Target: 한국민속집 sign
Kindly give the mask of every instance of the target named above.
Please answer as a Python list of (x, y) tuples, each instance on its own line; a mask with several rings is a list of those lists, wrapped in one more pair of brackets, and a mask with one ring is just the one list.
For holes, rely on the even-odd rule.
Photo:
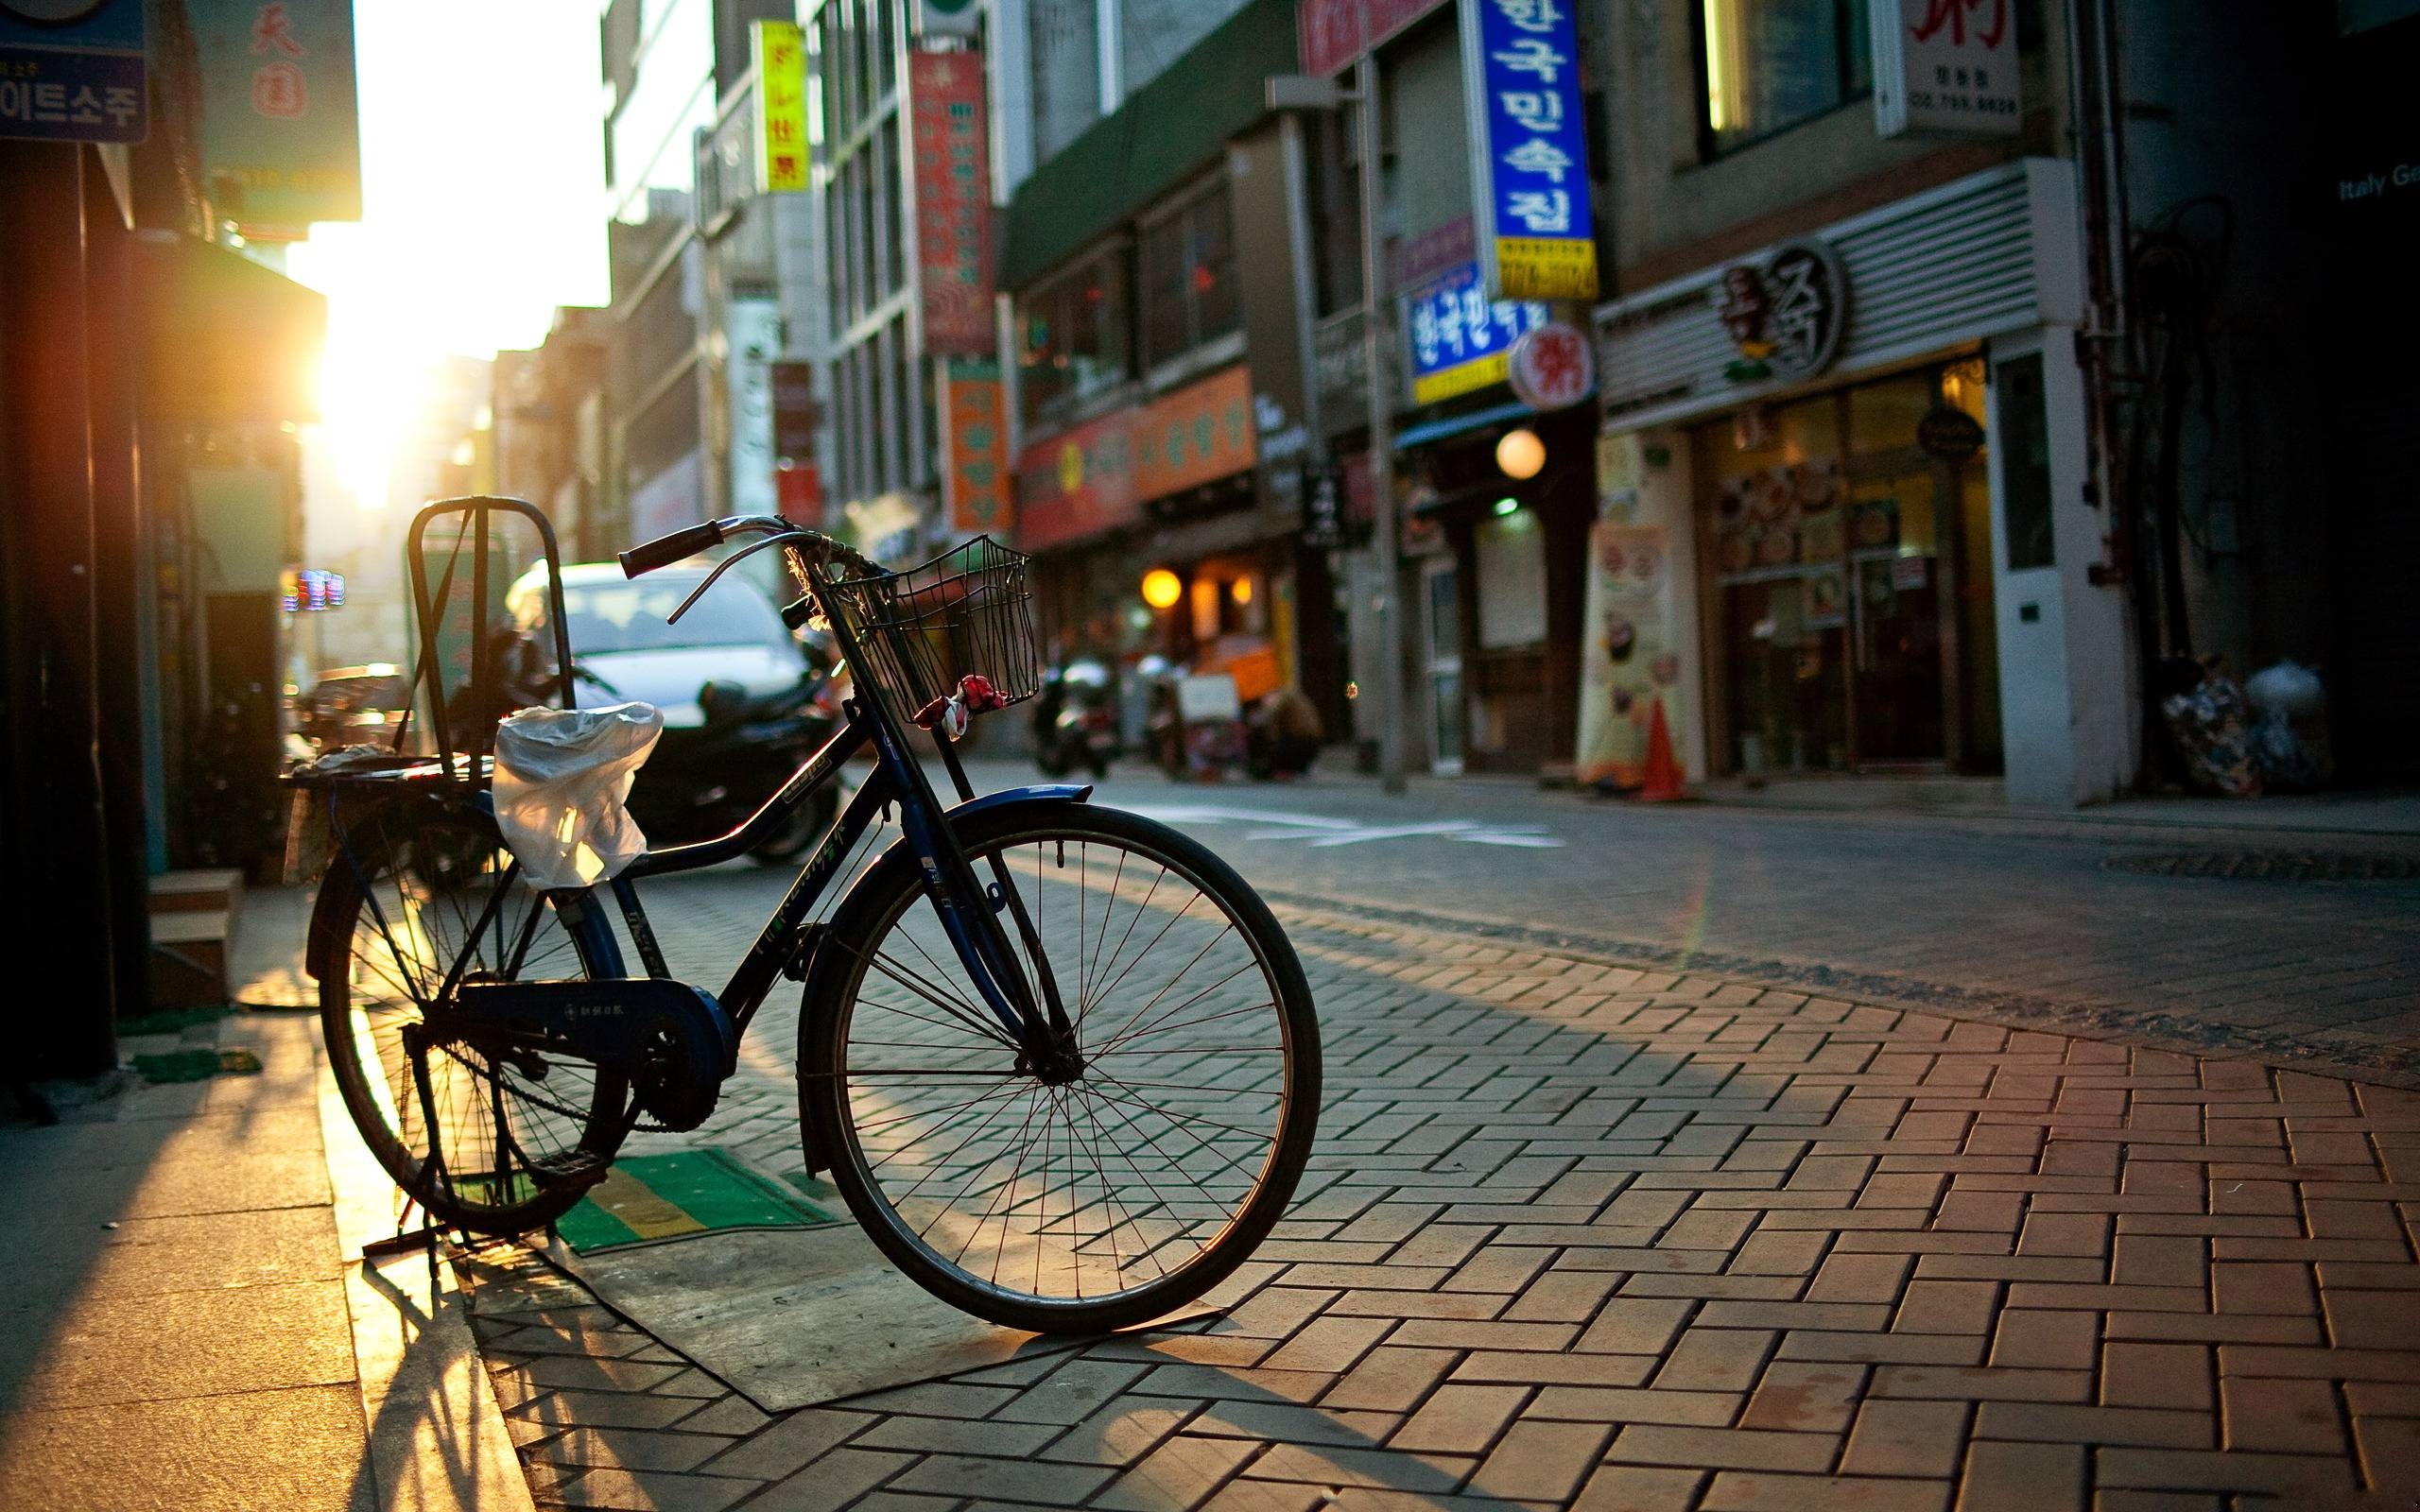
[(802, 27), (787, 22), (757, 21), (751, 24), (752, 52), (756, 73), (754, 98), (755, 126), (756, 188), (760, 194), (804, 192), (808, 187), (809, 152), (804, 106), (804, 50)]
[(202, 77), (201, 154), (214, 211), (251, 241), (291, 241), (302, 239), (313, 222), (359, 220), (361, 213), (360, 163), (353, 7), (350, 0), (186, 0)]
[(1419, 404), (1433, 403), (1507, 380), (1512, 345), (1526, 333), (1547, 323), (1549, 315), (1545, 303), (1487, 300), (1476, 263), (1461, 267), (1409, 298), (1406, 329), (1412, 358), (1412, 401)]
[(1580, 85), (1580, 52), (1568, 0), (1469, 0), (1461, 9), (1478, 247), (1490, 291), (1507, 299), (1591, 300), (1599, 294), (1584, 123)]
[(1915, 129), (2003, 135), (2019, 131), (2023, 112), (2014, 0), (1869, 0), (1873, 54), (1873, 92), (1877, 135), (1891, 138)]
[(0, 0), (0, 138), (106, 143), (135, 143), (147, 134), (144, 0)]

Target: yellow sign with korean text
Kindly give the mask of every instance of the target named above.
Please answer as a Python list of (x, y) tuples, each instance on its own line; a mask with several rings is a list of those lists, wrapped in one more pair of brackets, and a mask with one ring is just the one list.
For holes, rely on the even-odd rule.
[(808, 187), (809, 152), (806, 130), (804, 38), (801, 26), (786, 22), (756, 21), (751, 26), (752, 55), (756, 76), (754, 116), (757, 192), (762, 193), (804, 192)]

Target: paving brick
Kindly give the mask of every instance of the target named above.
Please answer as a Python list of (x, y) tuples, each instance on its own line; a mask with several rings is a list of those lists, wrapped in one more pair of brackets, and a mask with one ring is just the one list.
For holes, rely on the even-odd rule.
[(2212, 1403), (2212, 1360), (2210, 1350), (2194, 1345), (2111, 1342), (2103, 1348), (2100, 1400), (2109, 1406), (2208, 1410)]
[(2334, 1388), (2326, 1382), (2310, 1380), (2232, 1378), (2220, 1382), (2225, 1448), (2233, 1449), (2318, 1453), (2342, 1453), (2344, 1449), (2342, 1422)]
[(1947, 1504), (1949, 1488), (1945, 1483), (1728, 1471), (1718, 1472), (1700, 1505), (1706, 1512), (1941, 1512)]
[(1996, 1400), (1987, 1400), (1979, 1405), (1974, 1431), (1978, 1439), (2010, 1439), (2075, 1444), (2095, 1443), (2185, 1449), (2215, 1447), (2212, 1423), (2207, 1412)]
[(2046, 1443), (2007, 1443), (1977, 1441), (1968, 1448), (1957, 1505), (1959, 1512), (2079, 1512), (2086, 1505), (2085, 1452), (2080, 1445)]
[(1524, 1419), (1512, 1424), (1479, 1466), (1471, 1482), (1472, 1491), (1496, 1497), (1557, 1503), (1570, 1497), (1612, 1435), (1613, 1429), (1600, 1423), (1579, 1423)]
[(1526, 1386), (1458, 1384), (1441, 1385), (1390, 1440), (1389, 1447), (1417, 1452), (1476, 1454), (1485, 1450), (1530, 1396)]
[(1698, 1490), (1708, 1476), (1695, 1469), (1666, 1469), (1621, 1465), (1604, 1465), (1593, 1473), (1573, 1506), (1572, 1512), (1687, 1512), (1698, 1504)]
[(1771, 1332), (1692, 1327), (1672, 1346), (1652, 1381), (1657, 1389), (1713, 1391), (1744, 1391), (1754, 1383), (1777, 1336)]
[(1116, 1472), (1107, 1468), (1030, 1460), (1016, 1461), (937, 1453), (923, 1459), (899, 1474), (890, 1485), (899, 1490), (944, 1496), (985, 1498), (1012, 1486), (1019, 1499), (1066, 1505), (1079, 1502), (1111, 1480)]
[(641, 1508), (655, 1512), (719, 1512), (764, 1487), (762, 1482), (710, 1475), (668, 1473), (597, 1468), (557, 1488), (555, 1498), (563, 1505), (581, 1508)]
[(1859, 1405), (1840, 1468), (1843, 1473), (1860, 1475), (1949, 1477), (1956, 1473), (1969, 1413), (1968, 1407), (1960, 1401), (1869, 1400)]
[(1828, 1469), (1840, 1444), (1838, 1435), (1700, 1428), (1669, 1425), (1630, 1424), (1620, 1430), (1608, 1452), (1608, 1459), (1623, 1463), (1731, 1469), (1817, 1471)]
[[(1257, 1443), (1180, 1435), (1166, 1441), (1094, 1497), (1090, 1504), (1130, 1512), (1161, 1512), (1164, 1508), (1194, 1506), (1208, 1497), (1212, 1490), (1259, 1451)], [(1013, 1471), (994, 1491), (1023, 1497), (1026, 1490)]]
[(1836, 1433), (1847, 1429), (1860, 1394), (1863, 1371), (1853, 1365), (1806, 1362), (1775, 1362), (1767, 1366), (1737, 1422), (1742, 1428)]

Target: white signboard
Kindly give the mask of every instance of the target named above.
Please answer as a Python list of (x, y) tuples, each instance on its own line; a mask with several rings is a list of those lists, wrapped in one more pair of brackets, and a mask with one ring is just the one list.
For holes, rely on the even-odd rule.
[(771, 363), (782, 343), (782, 320), (777, 301), (759, 298), (734, 298), (728, 307), (728, 400), (731, 430), (729, 451), (729, 507), (735, 514), (769, 515), (779, 513), (775, 472)]
[(1891, 138), (1917, 130), (2004, 135), (2019, 131), (2022, 114), (2015, 0), (1870, 0), (1874, 76), (1873, 96), (1878, 135)]

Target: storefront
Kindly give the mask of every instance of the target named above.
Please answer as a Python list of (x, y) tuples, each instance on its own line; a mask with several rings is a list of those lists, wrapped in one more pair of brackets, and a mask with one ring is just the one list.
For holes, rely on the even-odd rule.
[[(1085, 656), (1131, 666), (1148, 655), (1207, 670), (1248, 657), (1288, 684), (1332, 676), (1333, 655), (1306, 654), (1295, 607), (1302, 579), (1290, 513), (1264, 497), (1250, 371), (1238, 365), (1028, 445), (1019, 459), (1019, 541), (1038, 556), (1042, 634), (1053, 659)], [(1316, 563), (1315, 602), (1328, 598), (1323, 563)]]
[(1690, 776), (1750, 778), (1865, 773), (2005, 775), (2011, 802), (2066, 805), (2109, 797), (2132, 768), (2132, 708), (2122, 605), (2106, 573), (2105, 524), (2087, 498), (2081, 386), (2070, 329), (2081, 317), (2071, 167), (2059, 160), (2028, 160), (1984, 172), (1599, 308), (1597, 322), (1602, 423), (1590, 593), (1582, 644), (1579, 777), (1629, 786), (1645, 765), (1645, 734), (1658, 707)]

